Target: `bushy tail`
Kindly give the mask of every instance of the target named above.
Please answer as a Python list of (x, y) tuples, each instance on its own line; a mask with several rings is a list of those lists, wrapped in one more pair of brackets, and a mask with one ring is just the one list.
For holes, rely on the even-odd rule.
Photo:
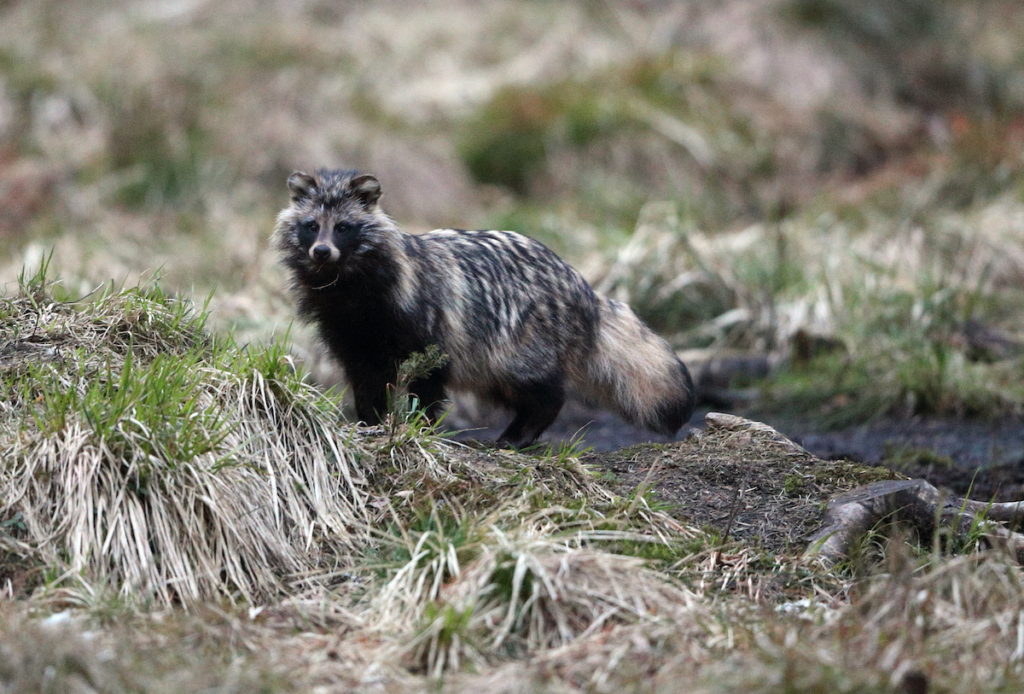
[(573, 381), (581, 395), (617, 413), (633, 424), (667, 435), (673, 434), (688, 421), (694, 409), (695, 399), (694, 387), (689, 372), (665, 341), (646, 326), (626, 304), (599, 296), (600, 320), (595, 349), (590, 359), (579, 367)]

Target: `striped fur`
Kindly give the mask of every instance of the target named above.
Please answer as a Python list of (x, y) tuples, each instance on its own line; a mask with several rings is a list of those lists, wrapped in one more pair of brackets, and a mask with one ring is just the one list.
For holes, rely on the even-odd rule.
[(411, 354), (434, 343), (449, 356), (447, 364), (409, 387), (436, 415), (448, 389), (468, 391), (512, 410), (516, 415), (498, 442), (518, 447), (530, 444), (553, 422), (568, 395), (574, 395), (617, 412), (628, 421), (665, 434), (675, 433), (689, 418), (695, 401), (689, 372), (664, 341), (647, 328), (626, 305), (597, 295), (580, 274), (540, 243), (514, 232), (442, 229), (419, 235), (404, 234), (379, 207), (380, 186), (375, 178), (352, 171), (320, 170), (313, 176), (297, 172), (288, 179), (292, 202), (278, 217), (275, 238), (284, 263), (290, 270), (300, 316), (315, 323), (324, 342), (346, 371), (360, 420), (377, 423), (386, 407), (386, 387), (395, 380), (398, 365)]

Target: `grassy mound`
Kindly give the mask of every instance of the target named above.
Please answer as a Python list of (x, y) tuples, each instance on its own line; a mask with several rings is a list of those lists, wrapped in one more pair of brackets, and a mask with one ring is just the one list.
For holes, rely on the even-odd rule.
[(385, 427), (362, 431), (343, 423), (334, 398), (306, 384), (280, 346), (243, 349), (203, 332), (203, 314), (155, 286), (103, 291), (81, 300), (57, 301), (58, 286), (46, 282), (45, 269), (21, 281), (21, 295), (2, 300), (6, 331), (2, 336), (5, 466), (3, 472), (5, 544), (14, 555), (27, 553), (61, 577), (118, 587), (124, 595), (147, 596), (166, 604), (224, 597), (259, 602), (351, 570), (361, 556), (417, 554), (428, 536), (481, 519), (500, 529), (550, 500), (571, 501), (580, 508), (563, 514), (562, 523), (587, 519), (594, 527), (616, 523), (588, 505), (609, 506), (613, 501), (569, 458), (560, 467), (522, 466), (517, 455), (498, 451), (483, 453), (433, 439), (417, 413), (395, 418)]
[[(47, 571), (30, 582), (110, 587), (126, 596), (149, 597), (163, 603), (192, 602), (217, 597), (257, 601), (278, 595), (344, 559), (368, 523), (368, 492), (358, 447), (344, 446), (333, 402), (306, 385), (292, 369), (283, 350), (240, 350), (203, 332), (203, 315), (155, 286), (103, 291), (81, 300), (55, 300), (43, 271), (21, 281), (21, 295), (0, 300), (5, 321), (0, 340), (0, 386), (5, 404), (0, 433), (5, 462), (0, 479), (5, 548), (14, 556), (28, 555)], [(24, 566), (15, 561), (7, 572), (25, 572)]]
[(600, 456), (592, 455), (587, 458), (615, 473), (615, 487), (625, 493), (633, 489), (648, 490), (654, 499), (720, 538), (733, 540), (773, 552), (802, 552), (808, 536), (821, 526), (822, 501), (834, 495), (874, 481), (893, 478), (894, 473), (885, 468), (867, 467), (846, 461), (821, 460), (787, 442), (780, 442), (767, 431), (732, 431), (713, 427), (695, 433), (682, 445), (638, 445)]

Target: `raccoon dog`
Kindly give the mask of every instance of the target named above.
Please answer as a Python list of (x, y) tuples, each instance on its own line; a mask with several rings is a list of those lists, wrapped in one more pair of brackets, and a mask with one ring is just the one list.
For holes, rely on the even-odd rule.
[(449, 357), (446, 363), (409, 387), (432, 416), (437, 416), (448, 389), (473, 393), (514, 412), (514, 418), (497, 442), (519, 448), (533, 443), (555, 419), (569, 394), (611, 410), (633, 423), (670, 436), (689, 420), (694, 404), (694, 389), (688, 370), (666, 343), (638, 319), (628, 306), (595, 293), (581, 275), (541, 243), (510, 231), (441, 229), (420, 235), (405, 234), (380, 208), (381, 185), (374, 176), (346, 170), (320, 170), (314, 175), (296, 171), (287, 180), (291, 203), (279, 214), (274, 236), (284, 264), (289, 268), (300, 317), (315, 324), (328, 349), (344, 368), (360, 420), (376, 424), (385, 413), (388, 386), (395, 382), (398, 366), (412, 354), (435, 344)]

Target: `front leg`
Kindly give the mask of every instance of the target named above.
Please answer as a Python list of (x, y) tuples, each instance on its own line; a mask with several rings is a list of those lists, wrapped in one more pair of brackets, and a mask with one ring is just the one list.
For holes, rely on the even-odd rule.
[(388, 413), (388, 387), (395, 382), (398, 371), (394, 368), (363, 365), (360, 369), (349, 374), (349, 381), (355, 401), (356, 414), (359, 420), (368, 425), (378, 425)]

